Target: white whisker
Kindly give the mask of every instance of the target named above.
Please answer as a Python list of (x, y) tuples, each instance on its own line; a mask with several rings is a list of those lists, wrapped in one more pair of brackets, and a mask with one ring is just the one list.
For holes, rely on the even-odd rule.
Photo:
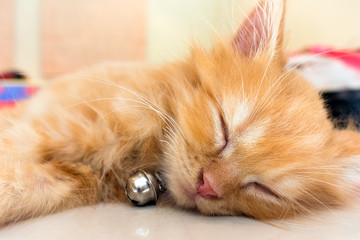
[(360, 196), (360, 192), (358, 192), (354, 190), (344, 186), (337, 184), (331, 183), (315, 178), (307, 176), (300, 175), (296, 175), (297, 178), (300, 179), (307, 180), (311, 180), (327, 184), (328, 185), (343, 189), (350, 192), (355, 193), (355, 194)]

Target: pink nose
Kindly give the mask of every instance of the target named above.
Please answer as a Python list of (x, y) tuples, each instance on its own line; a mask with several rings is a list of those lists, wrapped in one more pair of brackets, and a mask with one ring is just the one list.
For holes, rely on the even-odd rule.
[(208, 180), (210, 179), (209, 177), (206, 173), (205, 171), (202, 175), (202, 179), (199, 184), (197, 188), (197, 194), (198, 194), (203, 198), (216, 198), (218, 197), (218, 193), (214, 190), (211, 184), (211, 181)]

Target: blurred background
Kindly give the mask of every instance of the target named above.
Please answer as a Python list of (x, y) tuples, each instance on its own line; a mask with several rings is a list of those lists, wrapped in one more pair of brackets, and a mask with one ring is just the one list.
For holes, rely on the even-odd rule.
[[(75, 0), (0, 0), (0, 76), (2, 80), (0, 86), (0, 108), (14, 105), (17, 101), (30, 97), (46, 80), (106, 61), (141, 62), (159, 63), (180, 58), (187, 53), (188, 47), (192, 41), (200, 42), (204, 47), (210, 47), (217, 33), (230, 38), (250, 11), (256, 4), (256, 0)], [(287, 0), (285, 37), (290, 58), (287, 67), (297, 68), (304, 77), (318, 88), (326, 102), (326, 106), (329, 110), (329, 115), (339, 127), (345, 127), (349, 120), (357, 122), (360, 130), (360, 27), (360, 0)]]
[[(0, 0), (0, 72), (11, 70), (17, 70), (25, 73), (35, 81), (39, 79), (50, 78), (101, 62), (109, 60), (162, 62), (181, 57), (186, 51), (191, 39), (201, 42), (206, 46), (211, 45), (215, 30), (223, 34), (230, 36), (244, 18), (245, 14), (257, 3), (252, 0), (105, 0)], [(360, 0), (288, 0), (286, 28), (287, 40), (289, 50), (296, 51), (310, 45), (320, 44), (337, 48), (360, 48)]]

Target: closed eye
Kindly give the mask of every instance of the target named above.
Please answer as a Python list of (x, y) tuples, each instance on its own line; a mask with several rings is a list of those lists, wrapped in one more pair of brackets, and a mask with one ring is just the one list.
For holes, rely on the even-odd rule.
[(224, 119), (223, 116), (220, 115), (221, 125), (222, 132), (224, 140), (224, 143), (221, 149), (222, 152), (226, 147), (228, 144), (229, 139), (227, 138), (229, 138), (229, 134), (228, 129), (227, 127)]
[(256, 182), (250, 182), (246, 184), (241, 187), (245, 189), (250, 189), (252, 188), (256, 190), (271, 196), (278, 198), (280, 198), (280, 196), (274, 192), (271, 188), (268, 187), (263, 184)]

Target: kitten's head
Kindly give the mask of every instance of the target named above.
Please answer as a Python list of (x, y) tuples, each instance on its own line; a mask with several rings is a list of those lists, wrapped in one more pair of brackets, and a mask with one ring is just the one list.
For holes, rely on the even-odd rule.
[(197, 48), (193, 50), (189, 63), (192, 73), (187, 86), (182, 87), (176, 102), (175, 121), (173, 128), (169, 133), (169, 144), (165, 152), (167, 159), (166, 177), (170, 194), (177, 204), (186, 208), (194, 208), (205, 214), (248, 215), (259, 219), (280, 218), (302, 212), (310, 212), (314, 209), (331, 207), (344, 204), (352, 187), (345, 182), (342, 158), (360, 152), (355, 145), (342, 148), (344, 139), (351, 137), (359, 138), (355, 133), (335, 131), (327, 118), (327, 114), (317, 91), (294, 71), (285, 69), (285, 59), (282, 52), (282, 37), (284, 8), (282, 0), (263, 0), (245, 21), (231, 41), (223, 41), (215, 46), (208, 52)]

